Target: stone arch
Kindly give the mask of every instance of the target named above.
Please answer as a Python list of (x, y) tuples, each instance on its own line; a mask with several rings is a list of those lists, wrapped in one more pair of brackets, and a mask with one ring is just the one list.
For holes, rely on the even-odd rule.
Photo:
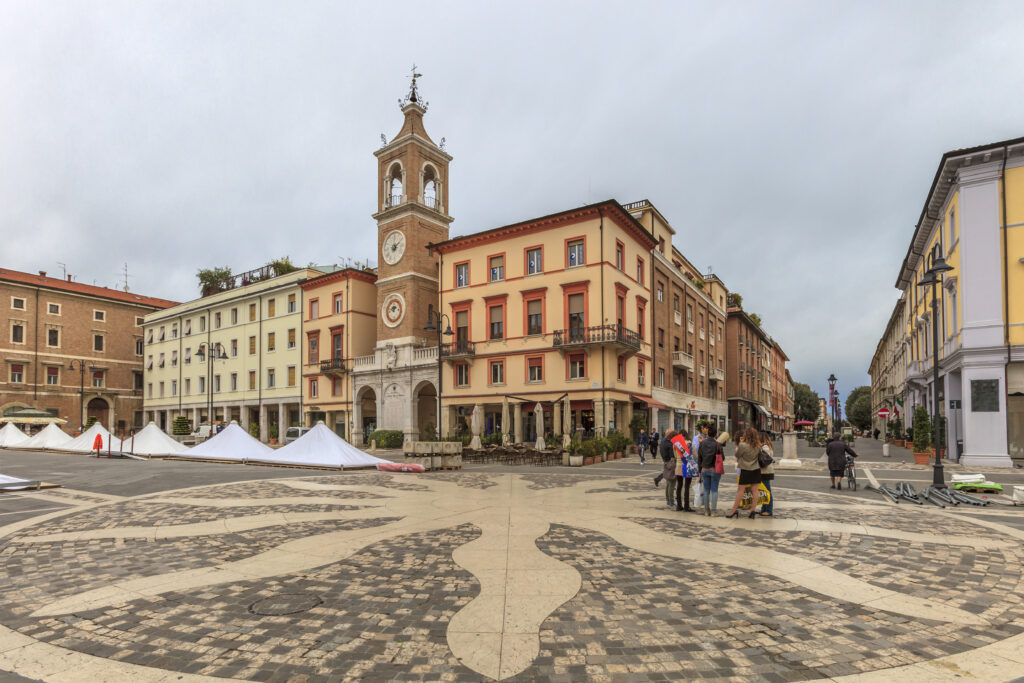
[(435, 166), (430, 162), (425, 162), (420, 173), (420, 195), (422, 203), (427, 206), (435, 209), (440, 210), (441, 188), (442, 183), (440, 174)]
[(29, 405), (19, 401), (12, 401), (6, 403), (0, 404), (0, 416), (8, 415), (8, 411), (13, 411), (32, 407)]
[(112, 429), (113, 411), (113, 406), (107, 398), (96, 394), (85, 396), (86, 423), (92, 417), (97, 417), (96, 421), (109, 430)]
[(394, 160), (389, 166), (384, 180), (385, 186), (385, 207), (396, 206), (402, 202), (406, 190), (405, 186), (406, 180), (406, 176), (404, 166), (400, 160)]
[(354, 392), (352, 406), (352, 442), (357, 445), (365, 443), (368, 436), (377, 426), (378, 417), (377, 408), (379, 398), (375, 387), (367, 384), (357, 388)]
[[(439, 429), (437, 403), (437, 390), (436, 381), (424, 379), (419, 382), (413, 387), (411, 407), (414, 412), (419, 439), (425, 440), (437, 435)], [(426, 428), (429, 422), (431, 428)]]

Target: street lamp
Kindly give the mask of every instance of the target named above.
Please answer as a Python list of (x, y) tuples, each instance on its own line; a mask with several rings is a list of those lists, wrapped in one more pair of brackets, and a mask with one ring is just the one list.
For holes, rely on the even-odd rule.
[(208, 366), (207, 379), (208, 407), (208, 418), (211, 428), (211, 437), (213, 434), (213, 405), (212, 395), (213, 391), (212, 378), (212, 362), (215, 360), (225, 360), (228, 358), (223, 345), (219, 342), (209, 344), (211, 352), (207, 358), (206, 350), (207, 344), (201, 343), (196, 352), (197, 357), (202, 361), (206, 361)]
[(833, 372), (827, 380), (830, 388), (829, 399), (833, 422), (832, 425), (834, 431), (836, 428), (836, 396), (835, 387), (837, 380)]
[[(79, 413), (81, 429), (84, 433), (85, 424), (84, 409), (84, 374), (86, 366), (84, 360), (78, 360), (78, 368), (80, 372), (80, 409)], [(76, 369), (74, 360), (71, 360), (67, 370), (72, 371)], [(89, 366), (90, 372), (95, 372), (98, 370), (93, 366)]]
[[(437, 331), (437, 337), (438, 374), (437, 395), (437, 421), (435, 433), (439, 440), (441, 440), (441, 404), (442, 382), (442, 335), (449, 337), (453, 336), (453, 332), (450, 325), (450, 320), (446, 314), (430, 309), (428, 312), (428, 320), (427, 324), (424, 328), (425, 331)], [(443, 321), (446, 324), (443, 333), (441, 329)]]
[(939, 375), (938, 340), (938, 320), (936, 291), (935, 287), (939, 283), (943, 273), (953, 269), (947, 264), (942, 256), (933, 250), (931, 258), (931, 266), (924, 274), (923, 279), (916, 284), (920, 287), (931, 287), (932, 346), (933, 382), (932, 388), (935, 458), (933, 473), (933, 488), (945, 488), (943, 465), (940, 456), (940, 426), (939, 413), (940, 409), (938, 389)]

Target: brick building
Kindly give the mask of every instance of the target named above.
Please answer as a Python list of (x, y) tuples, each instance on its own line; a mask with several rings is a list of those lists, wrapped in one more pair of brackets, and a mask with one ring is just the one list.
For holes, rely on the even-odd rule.
[(71, 433), (93, 416), (111, 431), (122, 431), (142, 424), (143, 350), (143, 317), (151, 312), (173, 306), (174, 302), (127, 292), (49, 277), (42, 271), (37, 275), (0, 268), (0, 317), (3, 333), (0, 343), (0, 413), (6, 415), (21, 408), (41, 409), (68, 422), (64, 428)]
[(735, 432), (751, 427), (767, 430), (771, 428), (770, 414), (766, 406), (770, 406), (771, 385), (770, 372), (771, 340), (756, 323), (732, 299), (727, 305), (726, 337), (727, 343), (726, 362), (727, 378), (726, 382), (730, 423)]

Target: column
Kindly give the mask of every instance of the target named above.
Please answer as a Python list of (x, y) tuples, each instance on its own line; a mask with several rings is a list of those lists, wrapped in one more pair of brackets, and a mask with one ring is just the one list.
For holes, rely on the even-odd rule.
[(288, 426), (287, 409), (287, 405), (284, 403), (279, 403), (277, 407), (278, 413), (278, 419), (277, 423), (278, 429), (278, 443), (282, 443)]
[(454, 408), (450, 406), (442, 407), (441, 417), (440, 436), (445, 437), (452, 435), (452, 417)]
[(198, 407), (192, 407), (192, 425), (193, 431), (199, 428), (200, 421), (200, 413)]
[(470, 448), (479, 449), (482, 447), (481, 438), (481, 434), (483, 427), (484, 414), (482, 405), (478, 403), (474, 405), (473, 412), (470, 422), (472, 436)]
[(521, 444), (524, 442), (523, 437), (523, 425), (522, 404), (518, 402), (513, 405), (513, 417), (514, 439), (514, 443)]
[(406, 413), (403, 420), (403, 446), (418, 439), (419, 438), (418, 417), (418, 400), (414, 393), (410, 392), (407, 404)]
[(361, 400), (356, 397), (352, 403), (352, 418), (351, 433), (348, 437), (353, 445), (360, 446), (363, 444), (364, 435), (363, 432), (363, 424)]
[(248, 407), (243, 404), (240, 406), (239, 419), (240, 417), (240, 422), (239, 426), (248, 434), (250, 421), (249, 418), (249, 411)]
[(552, 434), (561, 434), (563, 429), (562, 420), (562, 405), (561, 401), (555, 401), (553, 408), (553, 415), (551, 429)]
[(268, 417), (269, 419), (269, 406), (265, 405), (259, 405), (259, 413), (260, 433), (258, 437), (261, 441), (265, 442), (268, 440), (269, 430)]

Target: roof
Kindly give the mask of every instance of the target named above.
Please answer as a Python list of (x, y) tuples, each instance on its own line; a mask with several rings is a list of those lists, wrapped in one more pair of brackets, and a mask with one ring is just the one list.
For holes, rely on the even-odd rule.
[(177, 302), (91, 285), (46, 276), (42, 274), (33, 274), (5, 269), (0, 269), (0, 281), (10, 282), (37, 287), (118, 301), (131, 304), (161, 309), (177, 305)]
[(303, 290), (309, 290), (336, 281), (342, 281), (348, 279), (360, 280), (371, 284), (375, 283), (377, 278), (376, 273), (365, 270), (354, 268), (340, 268), (331, 272), (327, 272), (323, 275), (317, 276), (300, 283)]

